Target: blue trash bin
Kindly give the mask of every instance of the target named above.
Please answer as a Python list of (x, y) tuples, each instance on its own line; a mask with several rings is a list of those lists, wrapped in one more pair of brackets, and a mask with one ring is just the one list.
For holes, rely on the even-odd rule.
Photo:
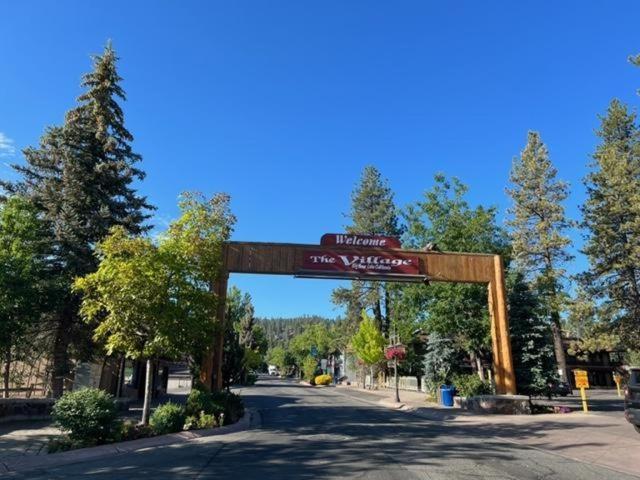
[(442, 385), (440, 389), (441, 393), (441, 401), (443, 406), (452, 407), (454, 406), (453, 396), (454, 398), (455, 387), (453, 386)]

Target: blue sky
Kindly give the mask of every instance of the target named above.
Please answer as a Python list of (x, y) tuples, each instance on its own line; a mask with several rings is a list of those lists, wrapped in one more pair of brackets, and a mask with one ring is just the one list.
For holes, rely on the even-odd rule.
[[(80, 75), (90, 69), (89, 54), (99, 52), (110, 38), (121, 58), (120, 69), (128, 99), (123, 109), (148, 176), (139, 187), (158, 208), (155, 223), (161, 229), (177, 214), (176, 199), (180, 191), (229, 192), (238, 221), (233, 239), (317, 243), (322, 233), (343, 231), (351, 191), (364, 165), (375, 164), (390, 181), (400, 206), (418, 200), (436, 172), (458, 177), (470, 186), (470, 202), (508, 207), (504, 192), (512, 159), (523, 148), (528, 129), (540, 131), (562, 178), (572, 183), (572, 194), (566, 209), (575, 218), (585, 194), (581, 182), (596, 141), (597, 116), (615, 96), (635, 107), (639, 104), (640, 71), (627, 64), (627, 55), (640, 52), (640, 3), (633, 1), (605, 2), (419, 1), (410, 2), (338, 1), (208, 2), (140, 1), (84, 2), (63, 1), (4, 2), (0, 20), (0, 178), (13, 175), (5, 164), (21, 160), (21, 148), (36, 144), (46, 125), (59, 124), (78, 95)], [(262, 276), (233, 276), (231, 281), (252, 294), (258, 315), (339, 314), (328, 299), (337, 282)], [(581, 269), (585, 261), (579, 258), (573, 269)]]

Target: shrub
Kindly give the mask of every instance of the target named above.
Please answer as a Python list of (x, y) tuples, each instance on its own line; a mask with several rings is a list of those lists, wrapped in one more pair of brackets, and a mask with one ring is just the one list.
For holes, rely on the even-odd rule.
[(323, 374), (315, 377), (315, 384), (318, 385), (330, 385), (332, 382), (332, 376), (327, 374)]
[(188, 396), (185, 410), (187, 415), (198, 417), (201, 412), (208, 414), (218, 415), (224, 411), (224, 408), (216, 403), (213, 399), (212, 394), (204, 391), (193, 389)]
[(206, 414), (201, 412), (197, 417), (193, 415), (186, 418), (184, 426), (184, 430), (203, 429), (207, 429), (214, 428), (218, 426), (218, 421), (216, 417), (211, 414)]
[(202, 429), (206, 429), (213, 428), (218, 426), (218, 421), (214, 415), (201, 413), (197, 423), (197, 428)]
[(114, 434), (118, 425), (117, 418), (117, 407), (112, 396), (101, 390), (93, 388), (86, 388), (66, 393), (54, 404), (52, 411), (52, 418), (61, 429), (68, 433), (69, 440), (76, 446), (88, 446), (102, 443)]
[(491, 394), (491, 388), (488, 382), (485, 382), (480, 379), (478, 375), (474, 374), (462, 374), (454, 376), (453, 383), (455, 385), (457, 393), (461, 396), (468, 397)]
[(164, 434), (177, 432), (182, 430), (185, 423), (185, 411), (182, 406), (171, 402), (169, 402), (159, 406), (153, 413), (150, 419), (150, 424), (155, 434)]
[(222, 425), (236, 422), (244, 413), (244, 405), (240, 396), (228, 391), (223, 391), (219, 392), (215, 392), (211, 394), (214, 404), (218, 405), (222, 410), (225, 418), (220, 420), (219, 424)]
[(302, 368), (304, 375), (305, 380), (310, 382), (314, 379), (316, 375), (318, 362), (315, 358), (311, 356), (307, 356), (303, 361)]
[(246, 377), (245, 384), (246, 385), (248, 386), (253, 385), (255, 384), (258, 378), (258, 376), (254, 373), (248, 373)]
[(67, 435), (61, 435), (54, 437), (50, 437), (47, 446), (47, 453), (54, 453), (66, 451), (84, 447), (87, 446), (84, 442), (80, 442), (77, 440), (73, 440)]
[(150, 437), (154, 433), (150, 426), (138, 424), (139, 423), (129, 420), (121, 423), (119, 434), (117, 438), (114, 438), (115, 441), (124, 441), (133, 440)]

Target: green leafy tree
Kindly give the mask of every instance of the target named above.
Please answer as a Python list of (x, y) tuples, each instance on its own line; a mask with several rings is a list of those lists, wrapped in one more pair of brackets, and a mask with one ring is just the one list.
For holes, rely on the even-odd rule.
[(37, 209), (27, 200), (18, 196), (12, 196), (0, 205), (0, 333), (0, 354), (4, 360), (3, 382), (5, 399), (9, 397), (9, 385), (12, 360), (16, 350), (25, 336), (31, 331), (40, 318), (46, 298), (47, 263), (44, 255), (43, 226), (38, 217)]
[(150, 239), (128, 235), (124, 227), (114, 227), (111, 234), (98, 247), (99, 265), (96, 271), (76, 280), (74, 289), (84, 295), (80, 312), (87, 321), (96, 325), (94, 335), (96, 340), (104, 342), (108, 354), (121, 351), (128, 357), (146, 361), (147, 370), (142, 421), (148, 424), (151, 387), (152, 361), (160, 357), (170, 358), (187, 357), (192, 359), (211, 344), (216, 325), (215, 316), (218, 298), (209, 287), (211, 282), (220, 272), (222, 245), (230, 234), (234, 219), (230, 212), (228, 195), (215, 195), (208, 201), (197, 195), (185, 194), (180, 203), (181, 215), (160, 238), (158, 246)]
[[(359, 183), (352, 193), (350, 214), (351, 224), (347, 226), (347, 231), (352, 234), (381, 235), (399, 237), (403, 230), (399, 222), (399, 213), (394, 201), (394, 195), (387, 182), (374, 166), (366, 166)], [(332, 299), (335, 304), (346, 306), (347, 316), (356, 326), (359, 320), (360, 311), (364, 308), (371, 309), (375, 319), (383, 333), (388, 333), (391, 316), (392, 291), (385, 283), (377, 282), (366, 282), (354, 281), (351, 288), (341, 287), (334, 290)]]
[(271, 365), (275, 365), (279, 370), (281, 374), (287, 374), (290, 372), (291, 368), (295, 366), (295, 360), (293, 356), (286, 350), (282, 346), (278, 346), (273, 348), (269, 351), (267, 355), (268, 361)]
[[(495, 207), (471, 207), (465, 199), (468, 188), (457, 179), (448, 180), (444, 175), (437, 174), (433, 188), (425, 193), (424, 199), (408, 207), (405, 214), (407, 219), (407, 232), (404, 238), (405, 243), (409, 248), (420, 249), (429, 244), (438, 250), (477, 253), (509, 254), (509, 247), (505, 232), (497, 225)], [(489, 356), (490, 346), (490, 326), (487, 291), (485, 285), (439, 283), (431, 285), (414, 284), (403, 287), (403, 292), (394, 311), (399, 323), (404, 323), (405, 327), (398, 327), (400, 332), (407, 332), (419, 327), (429, 334), (435, 333), (454, 340), (456, 347), (464, 350), (474, 360), (479, 376), (484, 379), (483, 360)]]
[(515, 269), (510, 272), (507, 278), (509, 316), (513, 358), (516, 376), (517, 391), (522, 394), (533, 396), (541, 395), (549, 392), (548, 383), (556, 379), (554, 350), (552, 346), (551, 331), (538, 295), (531, 288), (522, 271)]
[(97, 262), (94, 252), (95, 245), (106, 236), (112, 226), (123, 226), (129, 233), (138, 234), (150, 228), (145, 225), (151, 207), (145, 198), (136, 193), (132, 183), (145, 177), (137, 165), (142, 158), (132, 148), (133, 137), (124, 125), (124, 115), (119, 102), (126, 99), (116, 67), (117, 57), (110, 43), (101, 55), (93, 56), (93, 70), (82, 78), (82, 86), (85, 90), (78, 99), (78, 105), (67, 113), (63, 127), (50, 127), (42, 137), (38, 148), (27, 148), (24, 152), (26, 164), (13, 166), (23, 177), (16, 185), (3, 181), (2, 186), (10, 192), (17, 192), (26, 196), (36, 205), (48, 227), (50, 248), (48, 255), (55, 267), (51, 272), (51, 277), (60, 288), (56, 311), (46, 317), (51, 325), (43, 329), (53, 332), (51, 359), (52, 363), (52, 390), (55, 397), (62, 395), (64, 377), (68, 376), (72, 352), (78, 358), (88, 357), (91, 353), (90, 332), (78, 316), (79, 298), (70, 291), (74, 278), (96, 270)]
[(351, 340), (351, 346), (357, 357), (361, 361), (369, 368), (372, 385), (374, 378), (374, 367), (384, 360), (384, 354), (385, 340), (377, 325), (377, 322), (363, 310), (362, 313), (362, 320), (358, 330)]
[(307, 356), (311, 355), (317, 358), (327, 358), (337, 352), (337, 346), (335, 334), (335, 330), (324, 323), (315, 323), (307, 326), (303, 332), (293, 338), (289, 345), (289, 350), (300, 364)]
[(116, 226), (110, 236), (100, 243), (98, 249), (101, 261), (97, 271), (76, 280), (75, 288), (84, 295), (80, 313), (89, 321), (97, 324), (94, 335), (96, 340), (104, 342), (108, 354), (118, 351), (133, 359), (146, 360), (146, 377), (142, 424), (148, 424), (151, 392), (152, 360), (161, 356), (176, 356), (182, 351), (176, 340), (188, 335), (182, 322), (171, 313), (173, 309), (170, 299), (170, 272), (157, 247), (148, 239), (129, 236), (123, 228)]
[(613, 100), (602, 120), (598, 135), (601, 141), (594, 154), (590, 173), (586, 176), (587, 199), (582, 207), (583, 217), (583, 228), (587, 230), (586, 241), (583, 250), (589, 261), (589, 270), (582, 276), (583, 284), (588, 292), (604, 304), (611, 314), (611, 325), (628, 347), (640, 345), (640, 132), (636, 123), (636, 114), (628, 111), (627, 107), (617, 100)]
[[(230, 238), (236, 220), (230, 209), (230, 198), (227, 194), (219, 193), (208, 198), (199, 193), (187, 192), (180, 197), (179, 205), (181, 213), (180, 217), (171, 224), (167, 232), (161, 237), (160, 248), (173, 263), (173, 269), (177, 271), (175, 291), (171, 293), (177, 307), (187, 309), (182, 315), (191, 315), (190, 319), (199, 325), (200, 336), (189, 336), (192, 345), (189, 349), (193, 372), (197, 371), (202, 362), (203, 355), (210, 351), (213, 337), (217, 333), (224, 335), (227, 326), (233, 326), (228, 322), (220, 326), (216, 321), (218, 300), (214, 287), (216, 281), (222, 274), (222, 255), (224, 243)], [(222, 361), (224, 350), (224, 341), (222, 351), (216, 355), (216, 360)]]
[(306, 356), (301, 364), (302, 368), (302, 372), (304, 377), (308, 382), (312, 382), (315, 378), (316, 374), (318, 371), (318, 359), (310, 355)]
[(514, 202), (509, 210), (511, 217), (508, 222), (512, 242), (513, 256), (516, 266), (523, 271), (540, 296), (543, 309), (547, 314), (553, 335), (554, 347), (557, 364), (563, 380), (567, 382), (567, 369), (562, 336), (561, 314), (566, 297), (565, 291), (566, 275), (564, 265), (573, 259), (568, 250), (571, 244), (567, 231), (573, 224), (566, 216), (563, 204), (567, 199), (569, 192), (567, 184), (557, 178), (557, 171), (550, 160), (548, 151), (537, 132), (529, 132), (526, 145), (519, 158), (515, 158), (510, 177), (511, 187), (507, 191)]

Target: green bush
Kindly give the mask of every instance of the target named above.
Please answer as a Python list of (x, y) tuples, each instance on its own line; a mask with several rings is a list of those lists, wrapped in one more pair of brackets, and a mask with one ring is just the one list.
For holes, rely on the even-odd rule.
[(254, 373), (248, 373), (246, 376), (245, 385), (249, 386), (255, 384), (258, 378), (258, 376)]
[(218, 420), (215, 415), (210, 414), (206, 414), (201, 411), (197, 416), (193, 415), (186, 418), (184, 426), (184, 430), (205, 429), (210, 429), (215, 428), (219, 426)]
[(117, 407), (112, 396), (101, 390), (93, 388), (85, 388), (79, 390), (65, 393), (54, 405), (52, 411), (52, 417), (55, 422), (63, 431), (67, 432), (69, 440), (75, 445), (88, 446), (103, 443), (114, 434), (118, 427), (117, 414)]
[(217, 416), (224, 411), (224, 408), (218, 404), (214, 402), (212, 394), (204, 391), (193, 389), (187, 398), (186, 409), (186, 415), (198, 417), (202, 411), (206, 414), (212, 414)]
[(459, 375), (455, 375), (453, 379), (453, 384), (456, 388), (457, 394), (464, 397), (468, 397), (491, 394), (491, 388), (488, 382), (483, 382), (477, 374), (461, 374)]
[(304, 375), (305, 380), (311, 382), (315, 378), (318, 366), (317, 359), (311, 356), (307, 356), (303, 361), (302, 368)]
[(219, 422), (220, 425), (235, 423), (244, 413), (244, 405), (240, 396), (228, 391), (222, 391), (220, 392), (215, 392), (211, 394), (214, 404), (215, 404), (222, 408), (224, 415), (224, 420)]
[(332, 376), (327, 374), (323, 374), (315, 377), (315, 385), (330, 385), (332, 382)]
[(118, 435), (114, 437), (114, 441), (123, 441), (134, 440), (142, 438), (152, 437), (154, 433), (151, 427), (146, 425), (142, 425), (130, 420), (126, 421), (122, 422)]
[(168, 402), (159, 406), (153, 413), (150, 419), (150, 424), (155, 434), (164, 434), (178, 432), (182, 430), (185, 423), (185, 409), (180, 405), (170, 402)]
[(47, 453), (54, 453), (66, 451), (84, 447), (89, 446), (84, 443), (77, 440), (73, 440), (67, 435), (61, 435), (54, 437), (50, 437), (47, 446)]

